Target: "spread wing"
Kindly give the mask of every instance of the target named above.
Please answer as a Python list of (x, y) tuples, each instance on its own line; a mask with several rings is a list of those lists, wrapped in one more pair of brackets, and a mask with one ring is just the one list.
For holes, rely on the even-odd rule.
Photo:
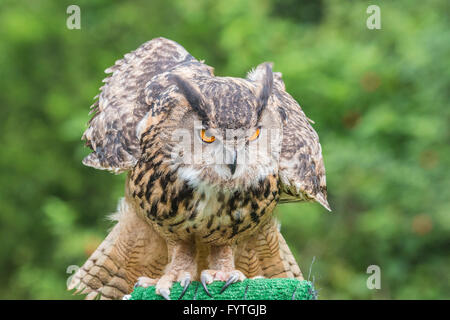
[[(279, 163), (279, 174), (282, 192), (280, 199), (281, 203), (286, 202), (308, 200), (314, 200), (318, 202), (331, 212), (327, 199), (327, 193), (325, 171), (319, 139), (317, 134), (310, 124), (310, 120), (306, 116), (297, 102), (285, 90), (284, 83), (281, 78), (281, 73), (274, 73), (274, 79), (273, 83), (272, 94), (269, 100), (268, 107), (273, 108), (279, 113), (283, 128), (282, 133), (281, 147)], [(253, 72), (257, 72), (261, 65)]]
[(98, 99), (92, 107), (94, 115), (90, 121), (88, 129), (83, 134), (84, 141), (94, 151), (83, 160), (83, 164), (99, 169), (104, 169), (116, 172), (122, 172), (133, 167), (140, 155), (139, 139), (137, 133), (139, 122), (144, 118), (151, 108), (151, 97), (153, 93), (146, 88), (146, 84), (154, 77), (180, 64), (196, 60), (180, 45), (173, 41), (163, 38), (157, 38), (143, 44), (136, 50), (125, 55), (123, 59), (119, 60), (111, 67), (104, 72), (112, 74), (104, 80), (105, 84), (101, 89)]
[(126, 294), (130, 293), (138, 278), (142, 276), (160, 278), (168, 261), (166, 241), (145, 221), (138, 216), (129, 200), (124, 199), (119, 203), (118, 212), (112, 217), (117, 223), (106, 238), (78, 271), (73, 275), (68, 286), (68, 290), (77, 289), (75, 293), (86, 294), (86, 299), (94, 299), (100, 295), (102, 299), (120, 299)]

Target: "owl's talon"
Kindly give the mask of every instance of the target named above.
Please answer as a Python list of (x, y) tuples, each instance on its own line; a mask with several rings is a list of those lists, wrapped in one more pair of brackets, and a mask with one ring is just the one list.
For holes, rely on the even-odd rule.
[[(183, 296), (184, 296), (187, 290), (191, 283), (190, 276), (189, 278), (185, 278), (182, 282), (184, 282), (184, 287), (182, 292), (178, 299), (179, 300), (181, 300)], [(183, 285), (183, 283), (179, 283), (182, 285)]]
[(207, 288), (205, 283), (202, 281), (202, 285), (207, 295), (212, 298), (213, 297), (212, 295)]
[(239, 275), (237, 274), (231, 274), (230, 276), (224, 285), (219, 293), (220, 294), (221, 294), (233, 283), (237, 282), (239, 279)]
[(204, 289), (208, 296), (212, 298), (212, 296), (208, 289), (206, 285), (211, 283), (212, 282), (212, 278), (208, 273), (204, 272), (202, 272), (201, 277), (201, 282)]
[(164, 288), (159, 290), (159, 294), (165, 298), (167, 300), (171, 300), (169, 293), (170, 295), (170, 291), (167, 289)]

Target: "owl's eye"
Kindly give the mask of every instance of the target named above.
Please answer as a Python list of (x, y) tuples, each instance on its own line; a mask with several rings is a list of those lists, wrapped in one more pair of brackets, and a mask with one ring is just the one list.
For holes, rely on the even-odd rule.
[(201, 129), (200, 134), (200, 136), (202, 140), (203, 141), (207, 143), (211, 143), (215, 141), (215, 136), (209, 136), (206, 134), (206, 130), (205, 129)]
[(259, 136), (260, 132), (260, 128), (259, 126), (251, 137), (249, 137), (250, 142), (251, 141), (256, 140)]

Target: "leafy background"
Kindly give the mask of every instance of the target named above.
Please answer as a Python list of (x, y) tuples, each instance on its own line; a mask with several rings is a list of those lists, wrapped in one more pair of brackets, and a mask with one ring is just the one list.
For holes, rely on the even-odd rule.
[[(81, 265), (103, 239), (110, 225), (104, 217), (113, 211), (123, 192), (124, 178), (82, 166), (81, 159), (89, 152), (80, 140), (89, 118), (88, 109), (105, 75), (103, 71), (126, 53), (153, 37), (163, 36), (179, 42), (196, 57), (215, 67), (217, 75), (244, 76), (249, 69), (264, 61), (274, 61), (274, 70), (282, 72), (289, 92), (299, 101), (320, 135), (327, 172), (330, 203), (334, 210), (331, 215), (316, 204), (297, 204), (280, 206), (278, 215), (282, 223), (282, 231), (306, 276), (312, 260), (317, 257), (311, 272), (322, 299), (450, 299), (450, 283), (448, 274), (450, 239), (450, 108), (450, 43), (449, 2), (445, 0), (417, 1), (248, 0), (98, 1), (24, 1), (2, 0), (0, 4), (0, 273), (0, 299), (76, 299), (66, 289), (66, 280), (72, 274), (69, 265)], [(382, 30), (368, 30), (366, 8), (377, 3), (381, 8)], [(381, 290), (368, 290), (366, 268), (373, 263), (381, 267)], [(66, 9), (72, 3), (81, 7), (81, 30), (68, 30)]]

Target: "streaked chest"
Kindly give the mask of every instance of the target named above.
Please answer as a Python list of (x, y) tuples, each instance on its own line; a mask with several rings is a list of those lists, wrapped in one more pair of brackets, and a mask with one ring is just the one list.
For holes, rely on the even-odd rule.
[(252, 233), (261, 225), (271, 218), (273, 210), (279, 200), (278, 179), (277, 175), (270, 175), (255, 186), (242, 190), (223, 190), (203, 183), (193, 186), (183, 179), (172, 176), (149, 174), (139, 179), (139, 184), (133, 182), (133, 175), (130, 180), (130, 189), (140, 212), (164, 238), (175, 240), (186, 240), (194, 238), (201, 242), (219, 245), (230, 243)]

